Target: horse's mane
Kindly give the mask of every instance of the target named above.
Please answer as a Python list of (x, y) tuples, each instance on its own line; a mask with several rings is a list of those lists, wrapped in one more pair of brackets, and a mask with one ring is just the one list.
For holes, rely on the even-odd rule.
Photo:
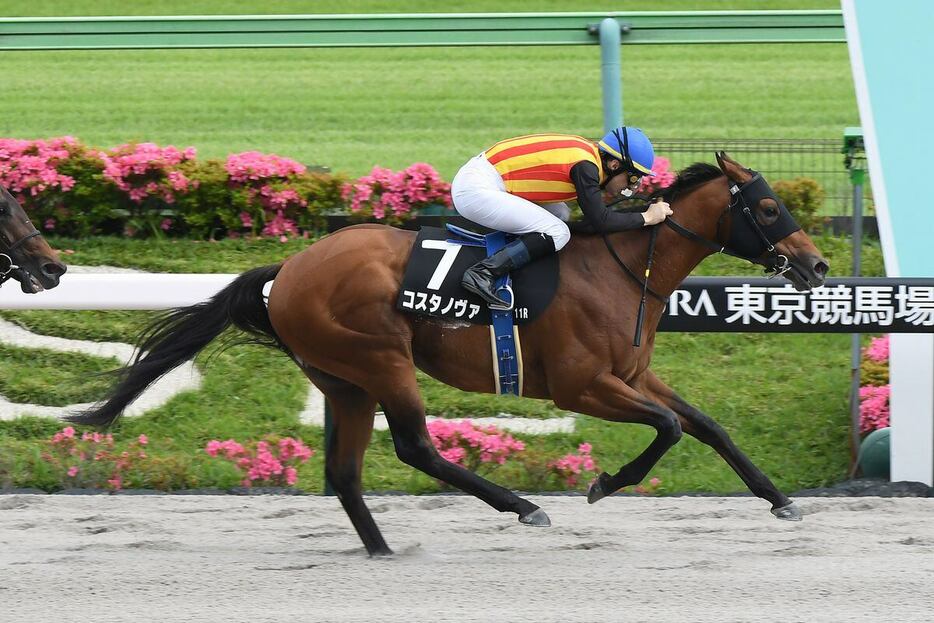
[(674, 197), (695, 187), (723, 176), (724, 174), (719, 167), (706, 163), (698, 162), (691, 165), (680, 171), (674, 182), (668, 187), (654, 191), (649, 198), (651, 202), (659, 198), (663, 199), (667, 202), (671, 202)]

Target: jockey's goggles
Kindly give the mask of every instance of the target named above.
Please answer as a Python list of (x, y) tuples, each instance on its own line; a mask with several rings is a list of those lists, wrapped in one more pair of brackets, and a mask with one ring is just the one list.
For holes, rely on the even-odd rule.
[(643, 175), (630, 173), (628, 176), (628, 186), (620, 191), (621, 195), (627, 198), (632, 197), (641, 183)]

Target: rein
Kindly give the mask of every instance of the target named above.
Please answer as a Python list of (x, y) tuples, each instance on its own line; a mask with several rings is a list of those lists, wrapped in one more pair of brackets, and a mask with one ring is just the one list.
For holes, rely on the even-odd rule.
[[(653, 290), (647, 285), (647, 281), (642, 279), (623, 262), (610, 242), (607, 233), (603, 233), (602, 237), (607, 248), (611, 256), (627, 275), (643, 288), (643, 292), (646, 292), (659, 301), (667, 304), (668, 298), (659, 294)], [(651, 262), (651, 258), (654, 253), (654, 242), (658, 232), (657, 226), (653, 226), (653, 229), (651, 233), (649, 257), (649, 263)], [(646, 270), (646, 277), (648, 277), (649, 267)]]
[(633, 346), (638, 348), (641, 344), (641, 337), (644, 320), (647, 293), (651, 295), (662, 303), (667, 304), (668, 299), (657, 293), (648, 286), (654, 255), (655, 245), (659, 229), (657, 224), (651, 227), (644, 279), (639, 278), (622, 260), (618, 255), (610, 242), (606, 233), (602, 235), (605, 244), (611, 255), (628, 276), (642, 287), (642, 293), (638, 310), (635, 331), (633, 341)]
[[(670, 217), (666, 218), (664, 222), (668, 227), (681, 236), (708, 248), (717, 253), (723, 253), (756, 264), (763, 265), (771, 278), (784, 274), (792, 268), (788, 257), (777, 252), (774, 244), (753, 215), (746, 197), (745, 192), (758, 192), (760, 196), (770, 196), (775, 198), (771, 189), (758, 172), (741, 186), (731, 182), (729, 189), (732, 198), (729, 204), (722, 210), (717, 222), (716, 241), (712, 241), (683, 226)], [(624, 263), (610, 242), (606, 231), (602, 236), (610, 255), (629, 277), (642, 287), (642, 295), (638, 312), (633, 346), (640, 346), (647, 293), (666, 305), (669, 300), (651, 289), (648, 284), (654, 254), (655, 244), (659, 229), (656, 224), (651, 231), (644, 279), (641, 278)], [(732, 222), (730, 238), (726, 243), (719, 242), (721, 225), (725, 216), (736, 208), (740, 209), (746, 223), (759, 239), (762, 249), (758, 256), (753, 252), (743, 253), (727, 247), (736, 235), (736, 222)], [(776, 239), (781, 239), (799, 228), (782, 203), (778, 201), (782, 214), (779, 221), (766, 227), (771, 230), (778, 229), (781, 235)], [(765, 259), (759, 257), (764, 253), (771, 254)], [(745, 244), (741, 238), (738, 242)], [(638, 211), (644, 211), (644, 207)]]

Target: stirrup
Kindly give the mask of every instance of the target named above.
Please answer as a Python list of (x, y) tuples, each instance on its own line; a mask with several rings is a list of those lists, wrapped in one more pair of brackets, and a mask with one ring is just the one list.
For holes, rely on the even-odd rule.
[(506, 291), (509, 295), (508, 300), (509, 302), (507, 306), (489, 303), (489, 309), (497, 311), (511, 311), (514, 309), (515, 295), (510, 283), (505, 283), (504, 285), (496, 289), (494, 292), (498, 297), (502, 291)]

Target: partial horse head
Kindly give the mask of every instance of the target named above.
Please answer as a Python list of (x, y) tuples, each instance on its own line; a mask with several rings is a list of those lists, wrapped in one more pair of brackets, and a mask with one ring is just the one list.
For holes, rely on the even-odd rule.
[(57, 260), (57, 256), (30, 221), (25, 212), (16, 199), (4, 188), (0, 185), (0, 284), (13, 277), (20, 282), (23, 292), (32, 293), (56, 287), (59, 283), (59, 279), (66, 271), (66, 266)]
[(722, 152), (718, 152), (716, 156), (720, 168), (730, 181), (731, 200), (729, 206), (729, 238), (723, 242), (725, 249), (735, 255), (765, 266), (766, 270), (776, 275), (784, 275), (799, 292), (823, 285), (829, 266), (809, 237), (799, 226), (783, 203), (760, 174), (741, 165)]

